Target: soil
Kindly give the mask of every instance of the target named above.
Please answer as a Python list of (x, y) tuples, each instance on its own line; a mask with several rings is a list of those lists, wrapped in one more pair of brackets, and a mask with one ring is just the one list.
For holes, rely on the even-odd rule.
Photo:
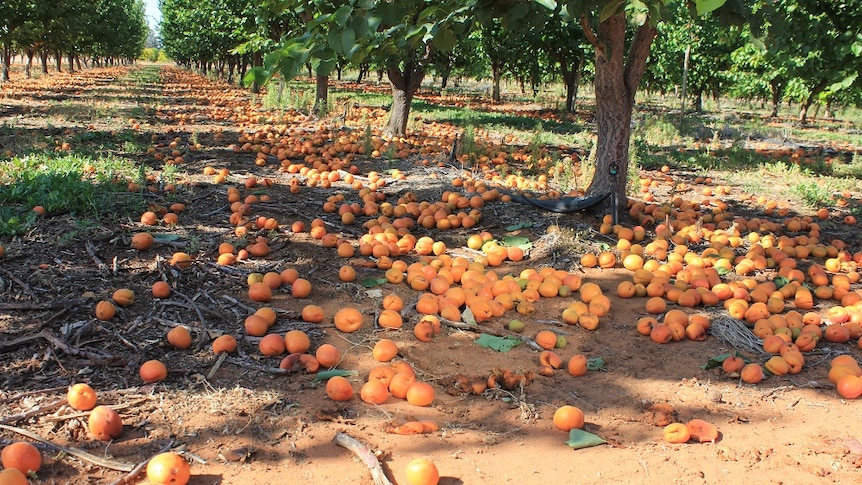
[[(52, 444), (79, 449), (120, 464), (138, 464), (167, 447), (182, 452), (192, 465), (191, 484), (372, 483), (369, 470), (346, 449), (332, 443), (337, 433), (346, 433), (374, 450), (390, 480), (405, 485), (404, 467), (415, 457), (429, 457), (439, 469), (442, 484), (505, 483), (856, 483), (862, 480), (862, 405), (839, 398), (827, 377), (829, 359), (845, 352), (862, 359), (856, 344), (830, 344), (808, 354), (803, 372), (748, 385), (716, 368), (703, 368), (712, 357), (741, 350), (711, 335), (702, 343), (688, 340), (659, 345), (635, 332), (635, 320), (645, 315), (643, 298), (612, 298), (612, 308), (594, 332), (560, 323), (560, 313), (575, 298), (542, 298), (530, 316), (508, 313), (468, 331), (447, 326), (431, 343), (417, 342), (411, 331), (419, 316), (407, 309), (403, 329), (384, 331), (371, 326), (382, 296), (394, 292), (410, 304), (419, 294), (403, 284), (372, 287), (338, 281), (337, 271), (344, 261), (307, 234), (289, 231), (291, 221), (324, 217), (328, 229), (355, 243), (364, 230), (320, 209), (332, 192), (359, 200), (343, 181), (328, 189), (303, 187), (297, 195), (288, 190), (292, 174), (253, 165), (255, 153), (230, 150), (242, 132), (252, 132), (260, 120), (230, 118), (238, 103), (256, 103), (246, 91), (164, 66), (158, 86), (129, 83), (126, 67), (59, 75), (52, 87), (19, 78), (0, 91), (0, 123), (12, 128), (0, 134), (0, 144), (10, 151), (39, 135), (59, 137), (87, 132), (106, 138), (137, 123), (136, 139), (165, 146), (178, 136), (185, 150), (176, 195), (158, 191), (148, 196), (152, 204), (186, 203), (177, 227), (145, 227), (134, 219), (114, 220), (87, 229), (71, 214), (49, 214), (24, 236), (1, 240), (7, 254), (0, 261), (0, 417), (2, 442), (25, 438), (14, 429), (30, 431)], [(262, 357), (253, 338), (243, 335), (243, 319), (262, 304), (252, 302), (246, 293), (248, 273), (282, 270), (291, 266), (315, 285), (310, 299), (294, 299), (285, 288), (277, 290), (270, 304), (280, 316), (272, 331), (306, 330), (314, 347), (328, 341), (345, 354), (338, 368), (357, 372), (350, 378), (356, 392), (375, 363), (371, 356), (372, 345), (383, 336), (399, 342), (400, 354), (437, 393), (431, 407), (417, 407), (391, 397), (381, 406), (330, 400), (313, 373), (279, 371), (279, 357)], [(529, 237), (536, 244), (527, 260), (494, 269), (501, 275), (547, 266), (576, 271), (610, 296), (630, 273), (624, 269), (580, 269), (577, 264), (584, 247), (615, 242), (597, 232), (597, 215), (587, 212), (559, 216), (522, 205), (495, 203), (484, 208), (480, 225), (469, 230), (415, 231), (445, 241), (453, 254), (471, 257), (480, 254), (464, 247), (467, 235), (486, 230), (498, 238), (515, 234)], [(509, 334), (504, 325), (517, 316), (526, 323), (525, 338), (547, 328), (567, 337), (568, 345), (556, 351), (565, 359), (577, 354), (604, 360), (604, 367), (577, 378), (559, 370), (552, 377), (536, 376), (526, 386), (467, 394), (455, 386), (458, 376), (485, 378), (499, 369), (528, 374), (537, 370), (539, 352), (527, 342), (503, 353), (476, 345), (479, 333)], [(257, 204), (255, 213), (279, 219), (282, 228), (270, 234), (271, 254), (225, 267), (214, 264), (218, 242), (235, 239), (226, 200), (227, 185), (238, 185), (253, 174), (276, 182), (264, 190), (273, 202)], [(423, 200), (437, 201), (459, 171), (451, 167), (364, 157), (355, 160), (361, 174), (398, 167), (407, 177), (383, 188), (389, 201), (411, 190)], [(41, 444), (45, 463), (33, 483), (141, 483), (143, 476), (122, 482), (127, 473)], [(100, 403), (115, 406), (124, 418), (124, 432), (109, 444), (88, 438), (85, 416), (64, 404), (65, 386), (82, 380), (98, 390)], [(576, 450), (565, 444), (569, 434), (553, 427), (553, 411), (567, 403), (585, 411), (585, 429), (607, 443)], [(721, 434), (715, 443), (668, 444), (662, 439), (663, 424), (697, 418), (716, 424)], [(93, 318), (94, 304), (122, 286), (134, 290), (136, 301), (108, 322)], [(367, 323), (357, 333), (343, 334), (331, 325), (333, 313), (346, 306), (361, 308)], [(175, 350), (165, 342), (165, 331), (181, 323), (192, 327), (197, 342), (193, 350)], [(171, 371), (164, 382), (143, 384), (136, 369), (148, 359), (162, 359)], [(222, 361), (210, 351), (209, 340), (223, 332), (239, 337), (239, 352)], [(407, 420), (433, 420), (440, 430), (424, 435), (396, 435), (386, 429)], [(172, 235), (147, 252), (129, 249), (130, 235), (143, 230)], [(581, 246), (556, 244), (546, 233), (551, 225), (578, 231), (586, 239)], [(310, 302), (321, 306), (327, 318), (321, 325), (301, 322), (300, 311)], [(358, 281), (383, 275), (358, 256), (348, 261), (359, 273)], [(201, 172), (205, 166), (230, 169), (229, 184), (217, 185)], [(168, 299), (153, 299), (149, 286), (162, 278), (175, 290)], [(194, 263), (185, 270), (166, 264), (179, 249), (193, 255)], [(144, 152), (122, 153), (159, 171), (163, 165)], [(506, 226), (527, 220), (535, 226), (507, 232)], [(740, 352), (754, 362), (765, 362), (763, 354)], [(444, 161), (446, 152), (431, 154)]]

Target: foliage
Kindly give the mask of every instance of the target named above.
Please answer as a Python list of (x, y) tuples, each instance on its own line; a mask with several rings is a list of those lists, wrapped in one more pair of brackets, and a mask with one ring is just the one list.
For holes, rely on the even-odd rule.
[[(36, 221), (32, 208), (40, 204), (50, 214), (67, 213), (76, 218), (127, 217), (142, 210), (143, 203), (139, 195), (128, 193), (126, 181), (136, 176), (136, 170), (130, 162), (112, 158), (94, 159), (73, 154), (60, 156), (45, 153), (13, 158), (0, 164), (0, 235), (21, 234)], [(93, 167), (93, 172), (85, 171), (85, 166)]]
[(1, 80), (8, 80), (9, 58), (16, 51), (26, 54), (30, 58), (39, 51), (52, 53), (59, 58), (62, 53), (70, 57), (85, 56), (100, 59), (133, 60), (138, 57), (145, 44), (148, 32), (144, 14), (144, 6), (142, 0), (68, 0), (60, 2), (44, 0), (16, 0), (0, 2), (0, 43), (3, 47)]

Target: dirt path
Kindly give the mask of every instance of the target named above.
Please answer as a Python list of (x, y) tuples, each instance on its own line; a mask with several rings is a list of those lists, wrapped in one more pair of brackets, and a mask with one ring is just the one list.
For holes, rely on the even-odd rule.
[[(345, 432), (375, 449), (392, 482), (405, 484), (404, 468), (415, 457), (428, 457), (438, 465), (442, 484), (505, 483), (856, 483), (862, 480), (861, 405), (838, 398), (827, 376), (829, 358), (844, 352), (860, 358), (860, 351), (849, 345), (833, 345), (808, 355), (803, 373), (747, 385), (714, 369), (701, 369), (710, 357), (735, 351), (715, 338), (658, 345), (634, 331), (637, 319), (644, 314), (644, 300), (612, 298), (612, 308), (594, 332), (556, 322), (573, 297), (542, 298), (527, 317), (511, 312), (482, 324), (489, 332), (506, 333), (504, 326), (518, 315), (526, 324), (525, 337), (548, 327), (567, 337), (568, 345), (557, 352), (565, 359), (577, 354), (604, 359), (605, 369), (575, 378), (559, 370), (551, 377), (537, 376), (525, 387), (466, 395), (453, 385), (459, 376), (486, 377), (497, 369), (531, 373), (537, 369), (539, 352), (524, 344), (504, 353), (477, 346), (478, 333), (446, 327), (431, 343), (418, 342), (411, 331), (419, 316), (407, 311), (403, 330), (376, 331), (371, 324), (383, 295), (394, 293), (410, 304), (419, 294), (405, 285), (384, 284), (377, 295), (359, 284), (339, 282), (338, 269), (348, 261), (363, 279), (383, 276), (358, 255), (346, 261), (306, 233), (291, 233), (290, 223), (324, 217), (329, 230), (354, 243), (364, 231), (320, 210), (329, 195), (340, 192), (351, 202), (359, 198), (342, 180), (329, 189), (305, 186), (296, 194), (289, 190), (294, 174), (277, 171), (278, 165), (254, 166), (255, 153), (233, 150), (241, 135), (274, 113), (260, 113), (252, 120), (247, 93), (165, 67), (157, 79), (134, 80), (123, 69), (78, 74), (65, 89), (3, 89), (0, 122), (11, 126), (0, 139), (10, 149), (23, 138), (48, 133), (82, 143), (128, 132), (123, 155), (146, 162), (157, 174), (165, 168), (146, 151), (152, 142), (159, 153), (181, 150), (176, 195), (159, 189), (147, 197), (153, 205), (186, 204), (176, 226), (148, 228), (164, 236), (151, 251), (130, 250), (130, 236), (147, 228), (128, 218), (88, 230), (66, 214), (45, 218), (23, 237), (3, 241), (7, 254), (0, 262), (0, 422), (30, 430), (51, 441), (126, 463), (139, 463), (171, 442), (192, 462), (192, 484), (371, 483), (369, 472), (344, 449), (330, 443), (337, 432)], [(357, 393), (372, 367), (371, 347), (382, 337), (393, 339), (420, 379), (432, 383), (437, 395), (431, 407), (417, 407), (391, 397), (379, 407), (366, 404), (357, 397), (344, 403), (327, 399), (323, 385), (302, 371), (285, 375), (273, 371), (281, 358), (261, 356), (255, 339), (244, 337), (243, 319), (261, 304), (248, 300), (246, 278), (251, 272), (281, 271), (292, 266), (315, 286), (309, 299), (297, 299), (281, 288), (270, 303), (280, 314), (273, 331), (307, 330), (314, 348), (328, 342), (344, 353), (339, 368), (357, 372), (350, 379)], [(252, 175), (271, 178), (275, 185), (253, 191), (272, 197), (254, 213), (279, 219), (282, 228), (270, 234), (270, 255), (223, 268), (214, 263), (219, 242), (235, 241), (225, 187), (240, 186)], [(499, 201), (486, 207), (478, 227), (445, 232), (417, 231), (446, 241), (454, 254), (477, 255), (460, 246), (471, 233), (485, 230), (500, 238), (513, 221), (536, 221), (536, 226), (520, 232), (535, 241), (553, 224), (584, 229), (596, 221), (584, 215), (554, 216)], [(100, 392), (101, 402), (119, 406), (125, 425), (122, 436), (109, 444), (88, 439), (85, 417), (62, 404), (21, 420), (7, 417), (57, 403), (65, 393), (54, 388), (85, 380)], [(44, 449), (45, 463), (35, 483), (110, 483), (125, 474)], [(716, 425), (722, 434), (716, 443), (667, 444), (650, 407), (664, 404), (681, 423), (698, 417)], [(407, 176), (383, 188), (390, 201), (411, 190), (433, 201), (446, 189), (449, 171), (403, 161), (393, 162)], [(580, 407), (586, 415), (585, 429), (608, 443), (575, 451), (565, 444), (568, 434), (553, 427), (553, 411), (564, 403)], [(92, 318), (94, 303), (122, 287), (135, 290), (136, 301), (108, 322)], [(570, 270), (581, 254), (556, 249), (552, 255), (497, 267), (500, 276), (546, 265)], [(207, 378), (217, 361), (206, 341), (222, 332), (239, 336), (241, 353), (224, 362)], [(174, 350), (164, 340), (165, 331), (179, 323), (191, 326), (204, 343), (195, 350)], [(331, 325), (332, 314), (349, 305), (363, 310), (367, 324), (357, 333), (343, 334)], [(630, 272), (620, 268), (578, 273), (611, 296)], [(440, 429), (428, 435), (403, 436), (386, 432), (393, 421), (434, 420)], [(171, 371), (166, 381), (145, 386), (136, 372), (141, 362), (161, 358)], [(309, 302), (320, 306), (327, 317), (322, 325), (301, 322), (298, 315)], [(355, 158), (362, 174), (394, 168), (392, 162)], [(231, 169), (227, 185), (216, 185), (202, 172), (206, 166)], [(193, 266), (181, 270), (165, 263), (178, 249), (193, 255)], [(175, 292), (167, 299), (153, 299), (149, 287), (159, 279), (169, 282)], [(0, 440), (21, 439), (14, 432), (2, 430)], [(22, 392), (49, 389), (26, 397)], [(152, 182), (163, 190), (166, 179)], [(300, 128), (298, 114), (290, 128)]]

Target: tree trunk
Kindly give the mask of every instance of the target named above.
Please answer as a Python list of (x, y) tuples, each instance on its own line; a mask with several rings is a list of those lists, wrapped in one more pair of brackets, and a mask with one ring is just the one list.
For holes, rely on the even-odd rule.
[(48, 60), (49, 54), (47, 50), (42, 50), (40, 53), (41, 68), (43, 76), (48, 74)]
[[(262, 54), (259, 52), (254, 52), (252, 59), (252, 63), (253, 67), (257, 67), (262, 65)], [(251, 93), (258, 94), (260, 91), (260, 86), (256, 81), (251, 88)]]
[(58, 73), (61, 72), (62, 59), (62, 55), (59, 51), (55, 51), (55, 56), (56, 70)]
[(808, 120), (808, 111), (816, 98), (828, 84), (828, 81), (822, 79), (819, 83), (812, 88), (810, 93), (801, 106), (798, 122), (803, 125), (807, 124)]
[(31, 72), (32, 67), (33, 59), (35, 55), (35, 49), (29, 46), (26, 50), (27, 61), (26, 61), (24, 70), (25, 72), (25, 76), (28, 80), (32, 77)]
[(782, 82), (777, 78), (773, 78), (770, 82), (771, 95), (771, 99), (772, 107), (770, 116), (774, 118), (779, 116), (779, 112), (780, 100), (783, 95), (784, 87)]
[(413, 97), (420, 86), (425, 74), (424, 69), (408, 64), (403, 72), (395, 68), (390, 68), (387, 73), (391, 85), (393, 100), (390, 112), (390, 117), (384, 131), (387, 134), (395, 136), (405, 136)]
[(703, 92), (701, 89), (697, 89), (695, 93), (695, 104), (694, 108), (696, 113), (702, 113), (703, 109)]
[(368, 63), (362, 63), (359, 67), (359, 71), (357, 76), (356, 83), (358, 83), (362, 82), (363, 78), (368, 74), (370, 68), (370, 64)]
[(2, 67), (0, 67), (0, 82), (8, 82), (10, 79), (11, 53), (11, 48), (8, 43), (4, 43), (2, 51)]
[(644, 71), (651, 43), (657, 32), (648, 20), (637, 29), (628, 51), (625, 57), (626, 18), (624, 12), (612, 16), (599, 24), (597, 35), (593, 32), (585, 17), (581, 22), (587, 36), (596, 48), (595, 87), (597, 138), (595, 175), (587, 191), (587, 194), (616, 193), (619, 207), (626, 208), (626, 185), (629, 160), (629, 147), (632, 114), (636, 92)]
[(500, 88), (502, 73), (502, 64), (498, 61), (492, 62), (492, 82), (493, 86), (492, 91), (492, 100), (497, 103), (501, 102), (501, 88)]
[(831, 96), (826, 100), (825, 108), (825, 112), (824, 114), (825, 118), (831, 121), (834, 121), (835, 117), (832, 107), (832, 102), (833, 100)]
[(321, 117), (325, 115), (327, 111), (328, 97), (328, 89), (329, 75), (316, 74), (316, 90), (314, 106), (313, 106), (312, 111), (317, 117)]
[(573, 65), (571, 70), (568, 61), (564, 56), (558, 59), (564, 84), (566, 88), (566, 100), (565, 111), (571, 113), (575, 111), (575, 101), (577, 97), (578, 88), (585, 62), (585, 56), (582, 50), (577, 54), (577, 63)]
[(441, 91), (446, 89), (448, 85), (449, 74), (448, 73), (442, 76), (441, 77)]
[(74, 55), (71, 53), (67, 53), (66, 58), (67, 56), (68, 72), (71, 73), (75, 72), (74, 59)]

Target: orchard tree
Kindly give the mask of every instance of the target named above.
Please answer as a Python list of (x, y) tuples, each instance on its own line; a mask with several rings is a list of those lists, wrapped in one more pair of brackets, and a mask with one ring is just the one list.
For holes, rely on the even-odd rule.
[(811, 105), (818, 100), (828, 101), (835, 93), (849, 88), (862, 86), (862, 78), (858, 75), (862, 69), (862, 2), (840, 2), (813, 0), (777, 0), (765, 3), (758, 13), (769, 22), (765, 42), (769, 55), (773, 57), (773, 63), (780, 63), (787, 67), (789, 75), (805, 84), (808, 93), (802, 101), (798, 121), (806, 124)]
[(383, 132), (395, 136), (403, 136), (406, 132), (413, 97), (421, 85), (436, 50), (449, 51), (453, 49), (458, 39), (468, 33), (472, 23), (470, 3), (451, 0), (436, 2), (427, 2), (423, 0), (403, 0), (396, 2), (378, 2), (370, 13), (369, 20), (381, 19), (371, 43), (370, 56), (384, 68), (390, 83), (393, 98), (389, 120)]
[[(597, 161), (595, 176), (588, 189), (588, 194), (615, 193), (620, 207), (625, 207), (632, 115), (636, 93), (645, 70), (652, 43), (658, 33), (657, 24), (673, 16), (663, 0), (562, 0), (567, 15), (581, 25), (585, 36), (595, 50), (595, 82), (597, 143), (596, 150)], [(698, 16), (718, 10), (721, 16), (741, 19), (744, 10), (738, 0), (696, 0), (690, 3)], [(554, 12), (558, 4), (552, 0), (534, 0)], [(631, 29), (631, 36), (626, 34)]]
[(0, 55), (0, 82), (7, 82), (10, 78), (10, 71), (11, 59), (14, 51), (13, 45), (17, 31), (23, 26), (35, 9), (35, 2), (31, 0), (4, 0), (0, 5), (0, 41), (2, 52)]
[(668, 20), (659, 24), (657, 37), (650, 51), (650, 61), (645, 74), (645, 81), (651, 90), (658, 90), (663, 93), (670, 87), (679, 87), (683, 85), (685, 51), (689, 51), (688, 69), (686, 75), (687, 92), (692, 94), (695, 111), (702, 111), (703, 95), (707, 93), (717, 96), (724, 94), (729, 90), (731, 82), (730, 70), (733, 64), (731, 54), (746, 43), (741, 26), (724, 26), (716, 16), (694, 17), (687, 16), (687, 5), (681, 1), (675, 1), (670, 6), (674, 13)]

